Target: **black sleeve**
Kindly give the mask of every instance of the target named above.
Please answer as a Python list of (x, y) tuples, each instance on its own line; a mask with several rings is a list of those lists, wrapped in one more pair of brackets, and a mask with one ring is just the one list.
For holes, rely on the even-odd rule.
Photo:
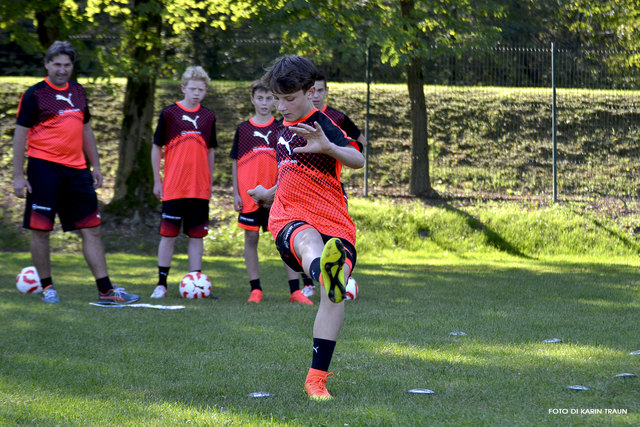
[(217, 148), (218, 144), (217, 142), (216, 129), (216, 120), (214, 119), (212, 123), (210, 136), (208, 148)]
[(166, 144), (166, 140), (165, 136), (166, 132), (166, 122), (164, 118), (164, 114), (165, 110), (163, 110), (159, 117), (158, 122), (154, 136), (154, 144), (159, 146), (163, 146)]
[(18, 111), (16, 123), (17, 124), (24, 127), (29, 128), (33, 126), (37, 123), (38, 115), (38, 108), (34, 93), (34, 88), (30, 88), (22, 95), (19, 106)]
[(345, 135), (346, 132), (342, 129), (334, 124), (327, 116), (323, 114), (318, 114), (318, 122), (322, 128), (325, 134), (330, 141), (335, 144), (342, 147), (346, 146), (350, 144), (354, 146), (358, 146), (353, 139)]
[(229, 157), (233, 159), (237, 159), (238, 155), (238, 151), (239, 135), (240, 131), (239, 126), (238, 126), (235, 133), (233, 142)]
[(347, 115), (344, 115), (344, 120), (342, 124), (342, 128), (349, 137), (355, 140), (359, 137), (360, 137), (361, 133), (360, 129), (357, 127)]

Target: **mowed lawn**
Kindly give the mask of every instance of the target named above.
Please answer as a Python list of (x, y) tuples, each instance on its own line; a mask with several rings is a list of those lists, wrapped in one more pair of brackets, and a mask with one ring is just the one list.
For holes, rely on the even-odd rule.
[[(376, 250), (360, 257), (355, 275), (361, 291), (357, 300), (348, 303), (346, 321), (330, 368), (335, 375), (327, 384), (335, 400), (321, 403), (310, 402), (301, 388), (311, 359), (311, 333), (316, 308), (289, 303), (285, 273), (277, 257), (264, 258), (261, 273), (265, 297), (261, 305), (249, 305), (245, 267), (240, 257), (205, 257), (205, 270), (212, 278), (216, 300), (183, 300), (177, 296), (177, 283), (187, 263), (184, 256), (175, 257), (169, 299), (149, 300), (156, 274), (156, 257), (114, 253), (107, 256), (113, 279), (130, 292), (141, 294), (144, 303), (186, 306), (178, 311), (143, 308), (101, 308), (88, 304), (97, 298), (95, 286), (81, 256), (56, 254), (53, 263), (61, 305), (46, 305), (36, 296), (17, 293), (14, 275), (31, 261), (26, 253), (2, 253), (0, 308), (0, 424), (75, 425), (328, 425), (332, 426), (413, 425), (640, 425), (640, 380), (615, 376), (622, 373), (640, 374), (640, 355), (629, 354), (640, 349), (640, 278), (638, 257), (540, 257), (512, 256), (497, 252), (457, 253), (442, 251), (407, 251)], [(416, 388), (432, 390), (434, 395), (408, 393)], [(254, 392), (269, 392), (269, 397), (249, 397)], [(585, 391), (569, 390), (573, 384), (589, 388)], [(562, 343), (544, 343), (549, 338), (560, 338)]]

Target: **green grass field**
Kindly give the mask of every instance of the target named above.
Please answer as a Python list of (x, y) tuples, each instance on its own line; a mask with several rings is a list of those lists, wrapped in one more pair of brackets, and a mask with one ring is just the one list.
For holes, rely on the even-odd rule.
[[(45, 306), (35, 295), (20, 295), (14, 287), (14, 275), (31, 261), (25, 252), (2, 252), (0, 278), (0, 425), (328, 425), (332, 426), (419, 425), (640, 425), (640, 378), (616, 378), (619, 373), (640, 374), (640, 356), (629, 354), (640, 348), (637, 328), (640, 310), (639, 242), (633, 233), (599, 215), (582, 212), (579, 206), (540, 208), (495, 203), (468, 207), (428, 206), (412, 203), (399, 205), (355, 198), (350, 205), (360, 233), (358, 265), (354, 274), (360, 286), (360, 297), (348, 305), (346, 320), (334, 356), (328, 388), (336, 399), (323, 403), (310, 402), (301, 389), (311, 358), (311, 331), (316, 308), (289, 304), (284, 270), (269, 246), (261, 246), (264, 301), (259, 305), (247, 305), (248, 286), (241, 256), (206, 256), (204, 265), (213, 282), (217, 300), (186, 301), (177, 296), (177, 283), (187, 266), (186, 256), (176, 255), (170, 278), (170, 296), (161, 304), (186, 306), (175, 311), (144, 308), (101, 308), (88, 304), (97, 298), (95, 285), (80, 254), (56, 253), (53, 257), (55, 280), (62, 304)], [(112, 279), (149, 303), (156, 273), (156, 256), (110, 251), (108, 257)], [(408, 394), (414, 388), (431, 389), (435, 395)], [(584, 385), (589, 391), (568, 391), (570, 385)], [(251, 398), (252, 392), (269, 392), (271, 397)], [(559, 344), (544, 343), (547, 338), (562, 338)]]

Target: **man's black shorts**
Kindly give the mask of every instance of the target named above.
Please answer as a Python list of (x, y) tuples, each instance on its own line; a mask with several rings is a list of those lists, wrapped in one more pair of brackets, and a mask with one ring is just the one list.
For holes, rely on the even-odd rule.
[(46, 231), (52, 231), (56, 213), (58, 214), (63, 231), (100, 226), (101, 221), (98, 206), (97, 196), (93, 184), (93, 177), (87, 168), (83, 169), (71, 168), (57, 163), (36, 158), (28, 158), (27, 175), (32, 191), (27, 193), (23, 224), (24, 228)]

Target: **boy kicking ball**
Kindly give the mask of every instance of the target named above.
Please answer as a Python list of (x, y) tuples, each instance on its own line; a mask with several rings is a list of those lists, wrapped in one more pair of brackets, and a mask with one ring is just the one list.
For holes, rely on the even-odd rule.
[(324, 287), (313, 329), (312, 362), (303, 387), (311, 399), (318, 400), (332, 399), (326, 388), (326, 382), (332, 375), (328, 370), (344, 317), (345, 284), (356, 263), (356, 229), (348, 213), (340, 182), (340, 174), (343, 166), (356, 169), (364, 166), (364, 157), (353, 140), (314, 107), (312, 101), (317, 70), (309, 60), (298, 56), (286, 56), (278, 59), (261, 79), (277, 98), (276, 105), (284, 120), (277, 133), (278, 185), (271, 189), (257, 188), (252, 191), (252, 197), (272, 204), (268, 226), (276, 241), (276, 246), (284, 262), (297, 272), (302, 271)]

